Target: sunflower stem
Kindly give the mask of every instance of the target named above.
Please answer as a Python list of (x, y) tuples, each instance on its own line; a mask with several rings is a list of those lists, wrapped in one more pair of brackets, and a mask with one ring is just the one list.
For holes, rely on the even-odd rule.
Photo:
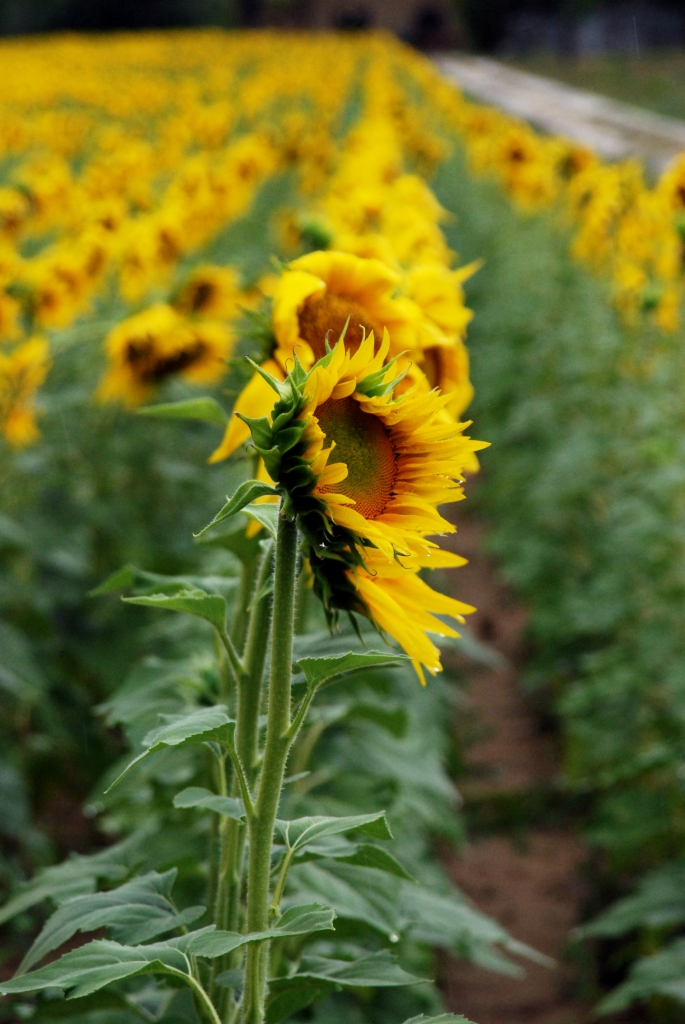
[[(241, 671), (237, 679), (236, 755), (242, 770), (242, 779), (238, 777), (238, 769), (234, 770), (231, 791), (232, 796), (243, 796), (246, 808), (252, 811), (251, 800), (245, 799), (245, 789), (249, 795), (255, 775), (258, 746), (258, 728), (263, 674), (267, 650), (271, 611), (271, 595), (267, 589), (272, 570), (273, 546), (270, 542), (265, 551), (255, 580), (255, 573), (250, 571), (252, 590), (248, 592), (241, 585), (241, 595), (249, 609)], [(223, 818), (220, 827), (221, 858), (214, 920), (218, 928), (233, 931), (239, 930), (241, 913), (240, 900), (244, 867), (245, 825), (232, 819)], [(215, 980), (221, 971), (237, 965), (237, 954), (230, 954), (213, 960), (211, 993), (216, 993)], [(220, 1010), (225, 1010), (230, 998), (230, 990), (224, 988), (219, 995)]]
[[(284, 516), (282, 507), (279, 518), (275, 558), (274, 592), (267, 730), (262, 766), (254, 812), (248, 822), (249, 842), (247, 905), (247, 932), (265, 931), (269, 924), (269, 896), (273, 834), (288, 754), (292, 742), (290, 737), (292, 657), (298, 537), (296, 522)], [(264, 1017), (264, 1002), (269, 950), (268, 943), (249, 945), (246, 959), (243, 1016), (243, 1024), (262, 1024)]]

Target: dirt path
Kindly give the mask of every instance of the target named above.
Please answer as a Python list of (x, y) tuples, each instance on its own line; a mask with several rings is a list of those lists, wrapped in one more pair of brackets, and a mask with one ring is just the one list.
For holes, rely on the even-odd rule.
[[(463, 851), (446, 853), (448, 867), (456, 883), (480, 908), (500, 921), (514, 937), (557, 960), (557, 967), (527, 966), (525, 980), (513, 979), (445, 958), (442, 965), (442, 983), (449, 1008), (480, 1024), (579, 1024), (588, 1020), (590, 1008), (572, 1000), (573, 972), (563, 959), (570, 929), (577, 923), (584, 894), (578, 871), (586, 853), (581, 841), (567, 828), (532, 828), (516, 843), (506, 835), (493, 835), (472, 841)], [(536, 715), (519, 684), (518, 668), (523, 656), (522, 635), (526, 611), (515, 605), (483, 551), (482, 530), (468, 523), (460, 527), (455, 548), (471, 560), (458, 574), (460, 595), (479, 608), (468, 624), (473, 632), (503, 655), (503, 664), (495, 669), (463, 664), (469, 683), (468, 700), (480, 737), (466, 752), (472, 778), (460, 788), (467, 801), (495, 795), (514, 795), (549, 786), (559, 772), (554, 744), (542, 734)]]
[(608, 160), (637, 155), (655, 174), (659, 172), (672, 157), (685, 149), (685, 121), (661, 115), (541, 76), (520, 71), (488, 58), (442, 54), (434, 58), (443, 74), (477, 99), (499, 107), (549, 133), (563, 135), (590, 147)]

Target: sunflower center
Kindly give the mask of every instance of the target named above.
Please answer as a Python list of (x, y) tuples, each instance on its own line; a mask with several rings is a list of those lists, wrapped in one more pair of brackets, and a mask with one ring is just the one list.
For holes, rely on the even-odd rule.
[(315, 361), (324, 356), (326, 335), (329, 331), (329, 344), (333, 347), (340, 336), (349, 317), (349, 324), (345, 338), (345, 347), (352, 353), (356, 352), (364, 337), (373, 330), (378, 343), (382, 337), (382, 329), (369, 317), (368, 313), (360, 304), (349, 298), (332, 294), (327, 290), (322, 294), (316, 294), (306, 299), (298, 315), (300, 337), (307, 341), (312, 349)]
[(439, 387), (442, 385), (444, 377), (444, 363), (442, 350), (440, 346), (434, 346), (423, 351), (423, 369), (431, 388)]
[(336, 445), (330, 462), (344, 462), (348, 469), (348, 476), (340, 483), (320, 488), (319, 493), (335, 492), (343, 494), (356, 502), (354, 509), (367, 519), (375, 518), (384, 511), (392, 494), (396, 475), (396, 455), (389, 431), (380, 419), (365, 411), (352, 396), (343, 399), (329, 400), (321, 405), (315, 413), (328, 441), (335, 441)]

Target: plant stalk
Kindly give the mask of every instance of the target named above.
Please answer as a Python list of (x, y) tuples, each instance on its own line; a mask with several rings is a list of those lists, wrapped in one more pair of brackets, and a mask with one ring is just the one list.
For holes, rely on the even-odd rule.
[[(250, 847), (249, 853), (247, 903), (247, 932), (262, 931), (269, 927), (269, 895), (273, 834), (289, 749), (292, 741), (290, 736), (292, 656), (297, 556), (297, 527), (294, 520), (286, 519), (281, 513), (279, 517), (275, 559), (274, 590), (267, 730), (259, 787), (254, 812), (248, 823)], [(243, 1024), (259, 1024), (263, 1022), (268, 953), (268, 943), (249, 945), (246, 959), (243, 1016)]]

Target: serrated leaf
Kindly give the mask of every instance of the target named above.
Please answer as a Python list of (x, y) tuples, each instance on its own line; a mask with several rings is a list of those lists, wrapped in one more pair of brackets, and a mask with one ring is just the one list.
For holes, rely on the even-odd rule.
[(108, 927), (116, 941), (132, 945), (144, 942), (191, 922), (204, 914), (205, 907), (193, 907), (179, 914), (168, 899), (178, 870), (174, 868), (162, 874), (153, 871), (112, 890), (78, 896), (64, 903), (49, 919), (24, 958), (17, 973), (26, 973), (48, 953), (56, 949), (78, 932), (86, 932)]
[(291, 907), (283, 914), (276, 925), (268, 930), (241, 935), (237, 933), (225, 931), (208, 931), (199, 935), (187, 945), (187, 953), (208, 958), (216, 958), (245, 945), (265, 941), (305, 935), (315, 932), (333, 930), (335, 912), (330, 908), (318, 903)]
[(242, 483), (233, 496), (208, 525), (195, 536), (200, 537), (213, 527), (241, 511), (257, 499), (269, 495), (278, 497), (278, 493), (274, 487), (261, 481), (255, 480), (249, 480)]
[(228, 748), (232, 747), (236, 723), (229, 718), (225, 706), (218, 705), (208, 708), (200, 708), (184, 715), (164, 716), (171, 720), (147, 734), (143, 742), (146, 749), (129, 763), (116, 779), (111, 783), (106, 792), (110, 791), (134, 766), (150, 755), (166, 747), (174, 747), (188, 744), (195, 745), (207, 742), (217, 742)]
[(344, 987), (392, 987), (425, 983), (427, 979), (421, 978), (408, 973), (401, 968), (396, 959), (388, 951), (381, 951), (353, 961), (332, 959), (316, 956), (306, 956), (301, 959), (297, 973), (286, 980), (278, 978), (270, 980), (270, 986), (274, 992), (305, 980), (328, 982)]
[(223, 427), (228, 423), (228, 416), (216, 400), (211, 397), (199, 397), (192, 399), (184, 400), (176, 402), (142, 407), (137, 410), (138, 415), (163, 418), (174, 418), (198, 420), (211, 423)]
[(219, 595), (211, 594), (199, 589), (180, 590), (174, 595), (160, 594), (155, 594), (126, 598), (122, 599), (127, 603), (173, 611), (185, 612), (202, 618), (209, 622), (221, 632), (225, 628), (226, 608), (225, 599)]
[(278, 820), (275, 828), (289, 849), (299, 851), (306, 846), (323, 838), (352, 831), (360, 831), (374, 838), (390, 840), (392, 836), (384, 810), (370, 814), (341, 817), (307, 817), (290, 821)]
[(278, 509), (276, 504), (252, 504), (243, 509), (242, 513), (265, 528), (275, 542), (277, 533)]
[(58, 961), (0, 984), (0, 993), (5, 995), (38, 991), (47, 988), (61, 988), (70, 993), (70, 999), (85, 996), (123, 978), (148, 973), (168, 973), (182, 979), (190, 976), (190, 965), (184, 953), (169, 943), (164, 943), (136, 946), (126, 946), (107, 940), (96, 940), (63, 955)]
[(365, 668), (375, 668), (400, 665), (411, 661), (406, 655), (388, 652), (369, 651), (364, 653), (348, 652), (342, 655), (330, 657), (303, 658), (297, 662), (297, 666), (304, 674), (309, 688), (317, 688), (328, 684), (338, 678)]
[(188, 787), (174, 796), (173, 805), (178, 808), (193, 808), (197, 807), (210, 810), (237, 821), (243, 820), (245, 816), (245, 811), (241, 800), (216, 794), (202, 787)]

